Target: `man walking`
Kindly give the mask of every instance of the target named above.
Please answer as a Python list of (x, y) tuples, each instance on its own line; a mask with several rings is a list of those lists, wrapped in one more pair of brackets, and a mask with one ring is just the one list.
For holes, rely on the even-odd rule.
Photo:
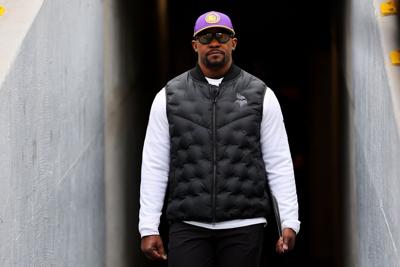
[[(277, 200), (283, 232), (275, 248), (281, 254), (294, 248), (296, 234), (299, 230), (297, 194), (288, 142), (280, 106), (273, 92), (262, 81), (233, 64), (232, 53), (238, 44), (230, 18), (223, 13), (212, 11), (199, 16), (195, 24), (192, 45), (198, 57), (197, 65), (192, 69), (172, 79), (156, 96), (152, 105), (143, 151), (139, 228), (142, 239), (140, 248), (148, 258), (156, 260), (168, 259), (169, 267), (236, 267), (258, 267), (260, 263), (264, 228), (267, 214), (271, 211), (269, 189)], [(168, 203), (166, 214), (170, 225), (168, 258), (158, 230), (165, 195)]]

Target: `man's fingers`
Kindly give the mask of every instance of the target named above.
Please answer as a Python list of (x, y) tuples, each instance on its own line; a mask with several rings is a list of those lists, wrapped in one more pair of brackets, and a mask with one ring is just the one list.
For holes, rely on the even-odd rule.
[(283, 232), (282, 237), (280, 237), (276, 244), (276, 252), (280, 254), (282, 254), (289, 251), (293, 249), (295, 244), (296, 233), (291, 229), (289, 228), (285, 228)]
[(295, 244), (296, 234), (293, 230), (289, 228), (285, 228), (283, 232), (283, 248), (287, 251), (289, 251), (293, 249)]
[(284, 251), (285, 251), (289, 250), (291, 242), (291, 237), (289, 236), (284, 236), (283, 238), (283, 242), (282, 247)]
[(149, 251), (149, 255), (150, 257), (148, 258), (155, 260), (162, 260), (163, 258), (162, 254), (155, 248), (154, 248)]
[(158, 253), (160, 257), (164, 260), (168, 259), (167, 258), (167, 256), (165, 252), (164, 247), (162, 242), (159, 242), (157, 247), (158, 249)]
[(165, 255), (161, 254), (156, 248), (151, 248), (145, 251), (144, 252), (144, 253), (149, 259), (154, 260), (163, 260), (165, 259)]
[(284, 252), (283, 249), (283, 239), (284, 238), (280, 237), (277, 242), (276, 245), (276, 252), (280, 254), (282, 254)]
[(153, 260), (165, 260), (166, 256), (163, 244), (161, 239), (160, 236), (155, 235), (153, 236), (147, 236), (142, 238), (141, 244), (141, 248), (146, 257)]
[(158, 256), (155, 250), (151, 249), (144, 251), (145, 256), (150, 259), (153, 260), (157, 260)]
[(287, 251), (289, 248), (288, 243), (287, 245), (287, 241), (285, 242), (284, 240), (282, 247), (283, 251)]

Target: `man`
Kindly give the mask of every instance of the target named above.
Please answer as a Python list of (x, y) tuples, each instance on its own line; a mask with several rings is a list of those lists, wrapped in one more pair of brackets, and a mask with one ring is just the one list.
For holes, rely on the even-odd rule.
[(171, 267), (203, 266), (212, 267), (259, 266), (264, 228), (267, 214), (271, 209), (269, 191), (276, 197), (279, 208), (283, 233), (276, 246), (277, 253), (293, 250), (296, 234), (299, 230), (297, 198), (291, 158), (285, 129), (279, 104), (273, 92), (260, 80), (233, 64), (232, 51), (236, 48), (237, 40), (230, 18), (223, 13), (212, 11), (199, 16), (195, 24), (192, 45), (199, 58), (196, 67), (172, 79), (156, 96), (152, 105), (143, 151), (139, 230), (142, 238), (141, 249), (148, 258), (156, 260), (167, 260), (166, 251), (158, 231), (161, 212), (166, 193), (168, 203), (166, 214), (170, 224), (168, 262)]

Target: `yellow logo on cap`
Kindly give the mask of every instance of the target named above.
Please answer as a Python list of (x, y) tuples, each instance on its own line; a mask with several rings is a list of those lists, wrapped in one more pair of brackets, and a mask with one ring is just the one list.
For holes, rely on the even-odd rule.
[(212, 23), (210, 24), (217, 23), (220, 21), (220, 16), (217, 14), (212, 12), (208, 14), (207, 14), (205, 18), (205, 21), (208, 23)]

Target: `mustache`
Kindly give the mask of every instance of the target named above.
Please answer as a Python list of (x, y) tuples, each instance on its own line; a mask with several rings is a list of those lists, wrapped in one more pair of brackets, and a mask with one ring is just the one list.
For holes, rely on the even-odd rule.
[(222, 51), (218, 49), (213, 49), (206, 53), (207, 56), (211, 54), (218, 53), (225, 55), (226, 54)]

